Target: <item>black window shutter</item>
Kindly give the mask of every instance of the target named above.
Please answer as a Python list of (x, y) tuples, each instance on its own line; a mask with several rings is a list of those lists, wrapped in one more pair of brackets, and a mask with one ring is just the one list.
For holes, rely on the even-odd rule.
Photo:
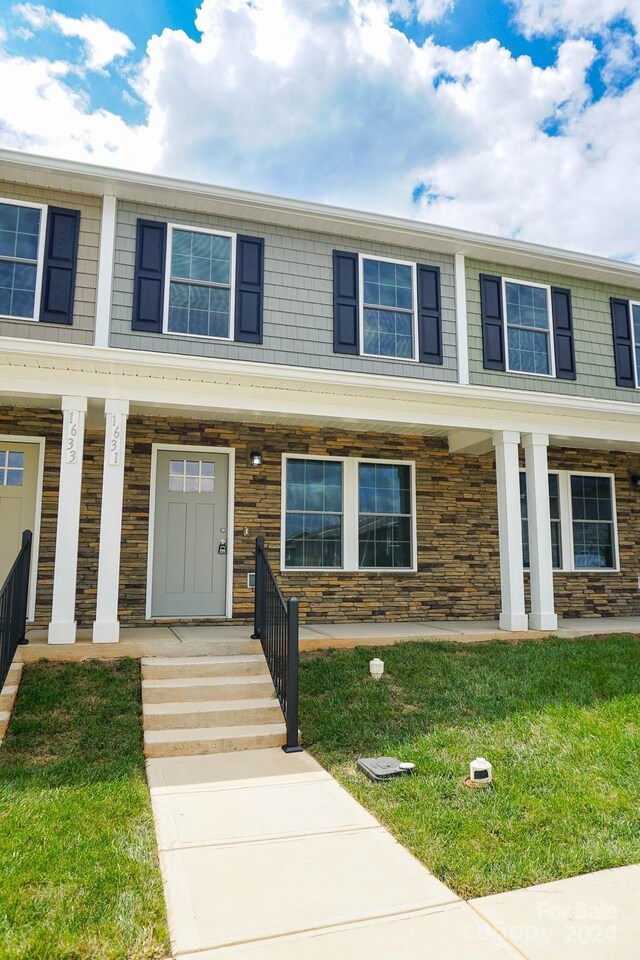
[(419, 360), (424, 363), (437, 364), (443, 364), (442, 333), (442, 328), (440, 298), (440, 268), (418, 264), (417, 269), (418, 313), (418, 330)]
[(264, 239), (237, 235), (236, 268), (235, 321), (235, 340), (239, 342), (261, 344), (263, 339), (263, 285), (264, 263)]
[(334, 314), (334, 352), (348, 354), (359, 354), (358, 277), (358, 254), (333, 250), (333, 292)]
[(576, 380), (576, 366), (573, 330), (571, 290), (552, 287), (551, 292), (554, 336), (556, 377), (561, 379)]
[(76, 275), (80, 211), (54, 207), (48, 207), (47, 217), (40, 317), (41, 322), (71, 325), (73, 321), (73, 310)]
[(165, 222), (137, 219), (132, 330), (156, 333), (162, 332), (164, 293), (167, 226)]
[(484, 369), (504, 371), (506, 367), (502, 301), (502, 282), (500, 277), (481, 275), (480, 279)]
[(634, 368), (633, 343), (631, 326), (630, 305), (628, 300), (612, 297), (610, 301), (611, 305), (616, 377), (617, 385), (621, 387), (636, 387)]

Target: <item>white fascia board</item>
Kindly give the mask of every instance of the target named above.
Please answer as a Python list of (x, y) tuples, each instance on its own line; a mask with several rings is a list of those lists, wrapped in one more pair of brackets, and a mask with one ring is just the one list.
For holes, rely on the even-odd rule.
[(125, 399), (166, 409), (201, 410), (237, 418), (250, 415), (265, 420), (274, 415), (292, 422), (322, 423), (332, 419), (354, 424), (400, 427), (439, 427), (449, 430), (515, 430), (530, 433), (546, 433), (557, 437), (605, 440), (628, 443), (639, 442), (640, 405), (493, 388), (272, 365), (261, 363), (161, 355), (128, 350), (10, 339), (0, 342), (0, 364), (3, 394), (47, 398), (76, 395), (81, 397)]
[(0, 178), (17, 179), (21, 182), (99, 194), (112, 193), (118, 198), (178, 207), (182, 205), (266, 223), (276, 223), (325, 232), (373, 238), (453, 255), (457, 253), (474, 258), (570, 275), (640, 289), (640, 267), (634, 264), (527, 242), (496, 237), (419, 221), (228, 188), (156, 175), (34, 155), (8, 150), (0, 150)]

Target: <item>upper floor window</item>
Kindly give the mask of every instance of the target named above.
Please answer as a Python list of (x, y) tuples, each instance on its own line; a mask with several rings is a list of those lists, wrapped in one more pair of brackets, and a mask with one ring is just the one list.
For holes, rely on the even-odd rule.
[(2, 200), (0, 204), (0, 317), (35, 320), (38, 314), (42, 264), (44, 206)]
[(415, 570), (415, 488), (413, 464), (345, 458), (326, 458), (285, 455), (283, 466), (283, 530), (282, 567), (288, 569), (394, 570)]
[(503, 279), (503, 288), (507, 354), (507, 368), (509, 371), (554, 376), (554, 362), (552, 342), (550, 287), (542, 285), (519, 282)]
[(214, 233), (200, 229), (169, 226), (168, 259), (169, 268), (167, 272), (168, 294), (166, 298), (166, 332), (183, 335), (227, 339), (231, 336), (233, 313), (232, 280), (234, 273), (235, 237), (230, 234)]
[(361, 257), (361, 264), (363, 296), (362, 301), (362, 352), (366, 355), (399, 359), (414, 360), (416, 351), (415, 318), (415, 264)]
[[(591, 571), (618, 570), (614, 483), (613, 477), (605, 474), (580, 474), (563, 471), (549, 472), (549, 491), (552, 559), (553, 569), (568, 571)], [(530, 538), (526, 481), (526, 475), (523, 470), (520, 475), (520, 488), (523, 552), (523, 566), (529, 568), (529, 544)]]

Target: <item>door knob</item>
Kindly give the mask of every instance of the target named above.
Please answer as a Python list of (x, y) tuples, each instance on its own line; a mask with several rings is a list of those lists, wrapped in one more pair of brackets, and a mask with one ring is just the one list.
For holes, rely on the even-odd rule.
[(225, 539), (221, 539), (219, 543), (218, 550), (218, 554), (222, 555), (226, 555), (227, 551), (227, 544)]

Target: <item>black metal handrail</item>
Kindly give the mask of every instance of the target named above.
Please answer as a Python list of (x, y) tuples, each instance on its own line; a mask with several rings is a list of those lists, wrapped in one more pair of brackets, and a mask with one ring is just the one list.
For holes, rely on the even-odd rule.
[(260, 640), (286, 723), (286, 741), (282, 749), (286, 752), (300, 752), (303, 748), (299, 745), (298, 726), (299, 619), (298, 599), (294, 597), (286, 601), (279, 587), (265, 551), (264, 537), (257, 537), (255, 547), (255, 588), (254, 633), (251, 638)]
[(27, 643), (26, 636), (27, 603), (32, 539), (32, 532), (26, 529), (22, 535), (21, 547), (0, 591), (0, 690), (1, 690), (14, 657), (18, 645)]

